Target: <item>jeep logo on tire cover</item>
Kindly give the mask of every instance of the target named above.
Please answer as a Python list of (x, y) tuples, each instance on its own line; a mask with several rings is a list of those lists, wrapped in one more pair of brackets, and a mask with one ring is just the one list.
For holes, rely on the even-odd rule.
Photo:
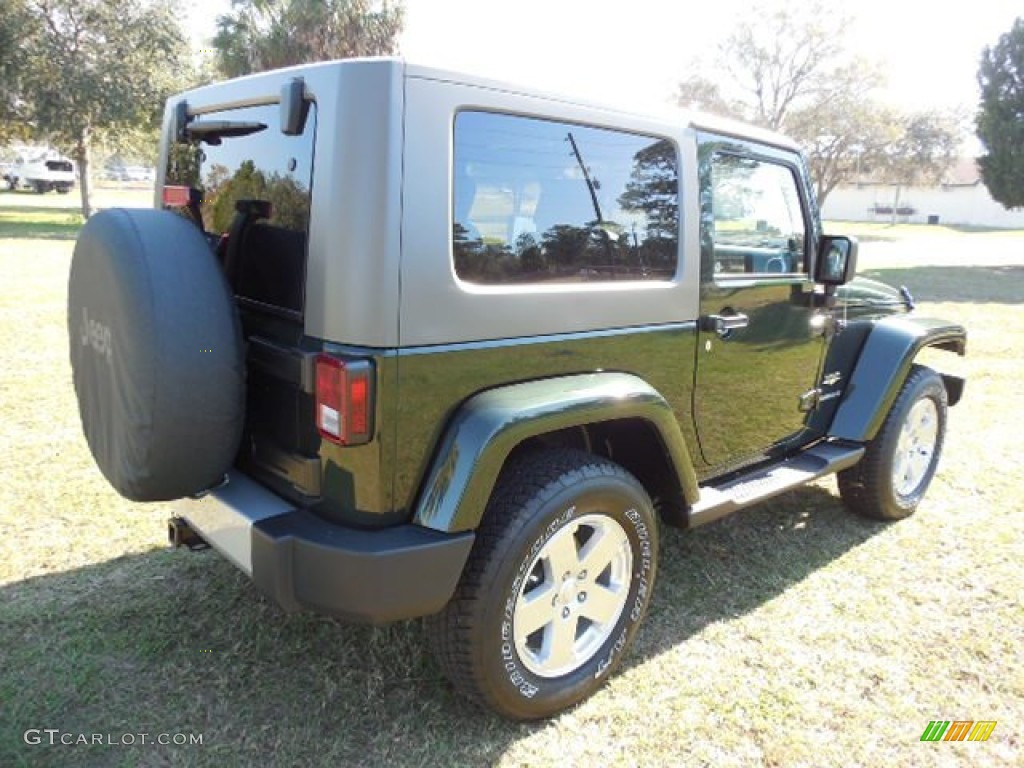
[(81, 333), (81, 346), (91, 346), (94, 351), (107, 360), (108, 364), (112, 364), (112, 336), (110, 327), (90, 318), (89, 317), (87, 308), (83, 307), (83, 319)]

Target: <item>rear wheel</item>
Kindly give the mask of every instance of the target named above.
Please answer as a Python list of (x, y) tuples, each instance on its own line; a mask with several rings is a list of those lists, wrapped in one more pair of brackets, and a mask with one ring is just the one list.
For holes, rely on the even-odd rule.
[(914, 366), (876, 437), (868, 445), (864, 459), (852, 468), (838, 474), (839, 491), (847, 506), (857, 513), (872, 518), (886, 520), (901, 519), (913, 514), (923, 497), (935, 473), (943, 445), (947, 418), (948, 396), (940, 376), (932, 368)]
[(429, 619), (430, 634), (440, 664), (458, 691), (512, 719), (525, 720), (549, 716), (584, 699), (600, 687), (623, 658), (646, 612), (655, 579), (658, 540), (656, 517), (649, 497), (635, 478), (612, 461), (575, 451), (545, 451), (523, 457), (504, 471), (489, 504), (467, 567), (454, 598), (442, 613)]

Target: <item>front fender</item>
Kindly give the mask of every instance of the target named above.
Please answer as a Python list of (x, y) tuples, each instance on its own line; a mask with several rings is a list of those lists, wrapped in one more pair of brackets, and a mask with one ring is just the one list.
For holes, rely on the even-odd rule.
[[(884, 318), (875, 323), (862, 349), (828, 433), (831, 437), (858, 442), (866, 442), (876, 435), (908, 375), (914, 360), (921, 349), (929, 346), (956, 352), (963, 357), (966, 351), (966, 329), (961, 325), (941, 320), (910, 315), (898, 315)], [(944, 376), (953, 403), (962, 389), (962, 380)]]
[(649, 422), (659, 436), (667, 455), (678, 473), (683, 492), (687, 499), (695, 499), (697, 494), (696, 475), (673, 411), (663, 397), (644, 380), (629, 374), (608, 372), (554, 378), (522, 383), (486, 391), (473, 396), (460, 407), (446, 431), (416, 503), (414, 522), (425, 527), (451, 533), (475, 529), (479, 523), (502, 466), (513, 449), (524, 440), (543, 434), (580, 425), (624, 419), (641, 419)]

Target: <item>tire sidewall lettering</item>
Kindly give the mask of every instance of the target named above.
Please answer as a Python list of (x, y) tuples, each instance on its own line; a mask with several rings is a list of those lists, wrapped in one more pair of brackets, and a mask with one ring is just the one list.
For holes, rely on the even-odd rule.
[(500, 629), (501, 643), (501, 653), (504, 669), (509, 683), (525, 698), (533, 698), (539, 691), (538, 687), (530, 683), (525, 676), (529, 672), (520, 669), (514, 645), (512, 622), (515, 604), (531, 563), (547, 541), (551, 539), (560, 529), (576, 515), (576, 506), (572, 505), (552, 519), (539, 536), (535, 539), (527, 553), (520, 562), (514, 578), (506, 597)]
[(640, 546), (639, 564), (635, 576), (638, 587), (630, 613), (630, 620), (635, 623), (642, 618), (649, 595), (649, 584), (653, 561), (652, 546), (648, 529), (635, 507), (626, 512), (626, 518), (633, 524)]

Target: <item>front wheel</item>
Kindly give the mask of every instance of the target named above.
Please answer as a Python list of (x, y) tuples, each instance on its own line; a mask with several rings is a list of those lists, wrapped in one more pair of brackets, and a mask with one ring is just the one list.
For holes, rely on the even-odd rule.
[(898, 520), (913, 514), (923, 497), (936, 471), (945, 436), (948, 405), (947, 392), (940, 376), (931, 368), (914, 365), (909, 375), (876, 437), (868, 443), (864, 458), (855, 466), (838, 474), (838, 483), (841, 497), (849, 508), (860, 515), (883, 520)]
[(510, 719), (525, 720), (550, 716), (586, 698), (601, 686), (621, 661), (647, 611), (656, 574), (658, 540), (656, 515), (646, 491), (632, 475), (611, 461), (575, 450), (542, 451), (519, 458), (503, 472), (488, 507), (460, 585), (446, 610), (429, 620), (429, 631), (440, 665), (459, 691)]

